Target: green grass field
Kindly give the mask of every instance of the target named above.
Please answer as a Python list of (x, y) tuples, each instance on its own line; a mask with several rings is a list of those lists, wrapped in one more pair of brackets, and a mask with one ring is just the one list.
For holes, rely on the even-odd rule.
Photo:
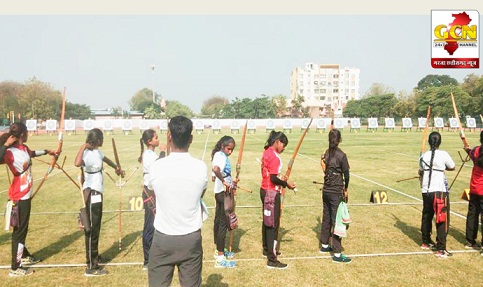
[[(327, 147), (327, 132), (319, 133), (311, 130), (306, 137), (293, 166), (291, 179), (297, 183), (298, 192), (287, 191), (284, 203), (281, 233), (281, 261), (290, 264), (287, 270), (267, 270), (261, 247), (261, 205), (259, 196), (260, 170), (258, 161), (268, 134), (263, 130), (247, 135), (242, 165), (240, 185), (254, 193), (239, 190), (237, 198), (237, 212), (239, 227), (234, 234), (233, 248), (236, 253), (237, 267), (229, 270), (215, 269), (213, 255), (214, 248), (212, 231), (214, 198), (210, 182), (204, 199), (212, 212), (202, 228), (204, 249), (203, 286), (322, 286), (346, 284), (350, 286), (473, 286), (482, 279), (478, 265), (483, 259), (478, 252), (464, 249), (467, 203), (459, 198), (463, 190), (468, 187), (472, 164), (467, 162), (451, 191), (451, 222), (447, 247), (455, 255), (448, 259), (437, 259), (431, 252), (420, 249), (420, 222), (422, 209), (419, 181), (415, 179), (396, 183), (396, 180), (416, 176), (423, 132), (383, 132), (381, 128), (375, 133), (363, 130), (351, 133), (345, 129), (340, 147), (347, 153), (351, 169), (349, 192), (349, 209), (352, 220), (347, 238), (343, 240), (344, 253), (353, 258), (353, 262), (347, 265), (333, 264), (330, 257), (318, 252), (318, 237), (322, 212), (320, 186), (312, 183), (324, 179), (319, 163), (320, 155)], [(76, 215), (82, 203), (78, 188), (59, 170), (54, 170), (32, 202), (32, 212), (27, 243), (29, 250), (42, 260), (31, 277), (13, 279), (8, 276), (11, 248), (11, 233), (3, 231), (3, 216), (0, 234), (0, 286), (147, 286), (147, 272), (142, 270), (142, 239), (143, 211), (136, 209), (136, 198), (140, 197), (142, 172), (139, 168), (122, 189), (122, 251), (118, 250), (118, 215), (120, 189), (105, 175), (104, 214), (99, 245), (102, 256), (112, 260), (105, 268), (111, 273), (107, 276), (98, 278), (84, 278), (85, 251), (83, 234), (78, 228)], [(140, 133), (136, 130), (132, 135), (125, 135), (118, 131), (113, 135), (105, 135), (105, 146), (100, 149), (110, 158), (114, 159), (110, 138), (115, 137), (122, 165), (129, 175), (138, 165)], [(84, 131), (74, 135), (65, 135), (60, 164), (66, 155), (64, 170), (76, 180), (79, 171), (73, 164), (75, 155), (85, 139)], [(222, 134), (214, 134), (208, 129), (202, 134), (195, 134), (190, 152), (193, 156), (204, 160), (210, 166), (211, 149)], [(456, 132), (442, 131), (443, 140), (441, 149), (448, 151), (459, 168), (461, 164), (458, 153), (463, 145)], [(57, 137), (44, 134), (31, 136), (26, 144), (32, 149), (57, 148)], [(283, 154), (284, 170), (302, 133), (295, 129), (288, 135), (290, 143)], [(387, 191), (389, 204), (373, 204), (368, 201), (373, 190)], [(7, 198), (8, 179), (4, 165), (0, 170), (0, 198), (5, 202)], [(33, 166), (35, 184), (39, 183), (48, 165), (34, 159)], [(479, 131), (466, 133), (471, 146), (479, 144)], [(233, 168), (238, 154), (238, 146), (230, 158)], [(450, 184), (456, 175), (455, 171), (447, 173)], [(234, 134), (234, 138), (239, 142), (242, 134)], [(39, 158), (50, 163), (50, 157), (44, 156)], [(179, 286), (176, 273), (173, 286)], [(107, 171), (114, 175), (113, 170), (108, 167)]]

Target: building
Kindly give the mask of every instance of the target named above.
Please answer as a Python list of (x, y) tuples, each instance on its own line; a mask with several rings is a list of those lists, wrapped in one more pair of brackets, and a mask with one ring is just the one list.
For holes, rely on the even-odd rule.
[(341, 116), (343, 109), (349, 100), (355, 100), (360, 99), (360, 80), (359, 75), (361, 71), (357, 68), (340, 68), (340, 64), (320, 64), (306, 63), (304, 68), (296, 67), (291, 74), (291, 100), (295, 100), (300, 96), (304, 96), (304, 100), (303, 106), (309, 108), (310, 117), (327, 117), (331, 116), (331, 110), (334, 110), (335, 115)]

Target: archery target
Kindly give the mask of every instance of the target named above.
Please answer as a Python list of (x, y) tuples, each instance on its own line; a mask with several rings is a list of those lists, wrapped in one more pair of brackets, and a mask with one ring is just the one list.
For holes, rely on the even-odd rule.
[(110, 120), (105, 120), (103, 126), (103, 130), (108, 131), (112, 131), (113, 129), (112, 121)]
[(475, 118), (466, 118), (466, 124), (467, 128), (476, 128), (476, 122)]
[(425, 128), (426, 126), (426, 118), (418, 118), (418, 128)]
[(283, 125), (283, 129), (292, 129), (292, 122), (289, 120), (284, 120)]
[(238, 121), (237, 120), (233, 120), (231, 123), (231, 129), (239, 129), (240, 126)]
[(68, 131), (74, 131), (75, 129), (75, 120), (65, 120), (65, 130)]
[(319, 119), (316, 124), (317, 125), (317, 129), (325, 129), (326, 127), (326, 123), (324, 119)]
[(449, 119), (450, 127), (453, 128), (459, 128), (458, 122), (456, 118), (451, 118)]
[(123, 131), (131, 131), (132, 129), (132, 121), (130, 120), (124, 120), (122, 126)]
[(342, 119), (335, 119), (334, 123), (334, 127), (337, 129), (343, 129), (344, 125), (344, 123)]
[(217, 120), (216, 119), (213, 123), (212, 127), (213, 129), (217, 129), (217, 130), (221, 129), (221, 126), (219, 121)]
[(302, 129), (307, 129), (309, 124), (309, 120), (305, 119), (302, 121), (302, 126), (301, 124)]
[(275, 128), (275, 124), (274, 124), (273, 120), (267, 120), (266, 125), (266, 129), (273, 129)]
[(368, 123), (368, 128), (377, 128), (378, 126), (378, 122), (376, 118), (369, 118)]
[(444, 122), (442, 118), (434, 118), (434, 127), (437, 128), (444, 128)]
[(145, 120), (141, 120), (140, 123), (140, 130), (148, 130), (149, 128), (149, 122)]
[(255, 121), (251, 120), (249, 120), (247, 126), (248, 129), (256, 129), (256, 126)]
[(403, 128), (412, 128), (412, 119), (410, 118), (403, 118), (402, 122), (403, 126)]
[(203, 121), (199, 120), (197, 120), (194, 124), (196, 130), (203, 130), (204, 128), (204, 126)]
[(354, 118), (352, 119), (351, 120), (351, 128), (354, 129), (360, 129), (360, 119), (358, 118)]
[(46, 123), (46, 131), (56, 131), (57, 127), (57, 120), (47, 120)]
[(92, 120), (84, 120), (83, 124), (84, 128), (85, 131), (89, 131), (93, 129), (94, 127), (94, 121)]
[(36, 126), (37, 128), (37, 120), (27, 120), (26, 122), (27, 130), (30, 131), (35, 131), (37, 130)]
[(162, 120), (160, 124), (160, 130), (165, 131), (168, 129), (168, 124), (167, 120)]
[(385, 127), (388, 128), (395, 128), (395, 125), (394, 118), (385, 118)]

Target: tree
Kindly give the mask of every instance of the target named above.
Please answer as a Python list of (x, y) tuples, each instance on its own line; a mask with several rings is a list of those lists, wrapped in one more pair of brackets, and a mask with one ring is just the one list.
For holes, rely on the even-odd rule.
[(294, 117), (307, 117), (309, 113), (308, 114), (309, 108), (307, 107), (303, 108), (303, 103), (305, 102), (305, 98), (303, 96), (299, 95), (296, 98), (291, 101), (292, 106), (291, 109), (291, 116)]
[(416, 104), (417, 90), (416, 90), (411, 93), (407, 94), (403, 92), (400, 92), (397, 98), (397, 102), (394, 106), (394, 116), (399, 117), (397, 118), (411, 117), (415, 116), (416, 108)]
[(360, 100), (354, 100), (348, 101), (347, 105), (343, 111), (344, 116), (351, 117), (361, 117), (365, 118), (370, 117), (378, 117), (380, 118), (385, 117), (394, 116), (394, 108), (398, 101), (394, 94), (385, 94), (387, 95), (382, 95), (367, 97)]
[(458, 84), (457, 80), (447, 75), (433, 75), (431, 74), (424, 77), (424, 78), (419, 81), (416, 88), (419, 90), (423, 90), (429, 87), (438, 87), (450, 85), (457, 86)]
[(389, 94), (394, 94), (394, 90), (393, 88), (388, 86), (381, 83), (373, 83), (366, 93), (363, 98), (375, 96), (379, 96)]
[(56, 118), (60, 117), (60, 108), (62, 101), (62, 97), (61, 92), (55, 90), (47, 83), (41, 82), (34, 77), (26, 82), (24, 86), (20, 91), (18, 101), (22, 116), (23, 114), (26, 118), (39, 119), (43, 119)]
[(113, 117), (114, 115), (114, 118), (118, 118), (123, 115), (123, 111), (121, 107), (117, 106), (118, 107), (113, 107), (111, 113)]
[(224, 107), (229, 104), (229, 102), (227, 98), (220, 96), (213, 96), (204, 101), (201, 110), (201, 115), (204, 116), (212, 118), (217, 118), (220, 116), (220, 112), (223, 108)]
[(276, 117), (280, 118), (286, 114), (287, 107), (287, 103), (286, 98), (285, 96), (280, 94), (281, 95), (277, 95), (272, 98), (272, 101), (275, 107)]
[[(133, 110), (141, 112), (145, 112), (145, 109), (153, 105), (159, 106), (157, 104), (153, 103), (153, 94), (152, 90), (147, 88), (144, 88), (139, 91), (130, 99), (129, 103), (131, 110)], [(155, 93), (155, 94), (156, 99), (157, 98), (161, 96)]]
[(91, 117), (91, 111), (89, 106), (85, 105), (71, 103), (67, 101), (66, 100), (65, 114), (65, 118), (68, 119), (77, 119), (82, 120), (87, 119)]
[(462, 90), (461, 86), (451, 87), (453, 86), (442, 86), (438, 87), (429, 87), (420, 92), (416, 98), (416, 117), (425, 117), (428, 105), (432, 107), (432, 116), (445, 117), (449, 118), (454, 116), (454, 114), (451, 97), (451, 92), (454, 95), (460, 116), (462, 117), (472, 113), (473, 109), (472, 104), (472, 99), (470, 95)]
[(190, 118), (194, 116), (194, 114), (189, 107), (186, 106), (177, 101), (166, 101), (166, 116), (169, 118), (180, 115), (183, 116)]

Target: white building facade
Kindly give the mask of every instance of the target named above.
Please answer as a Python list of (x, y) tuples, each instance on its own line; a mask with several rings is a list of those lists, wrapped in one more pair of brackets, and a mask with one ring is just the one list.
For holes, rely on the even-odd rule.
[(357, 68), (341, 68), (339, 64), (320, 64), (306, 63), (304, 68), (296, 67), (291, 74), (291, 100), (295, 100), (298, 96), (303, 96), (305, 100), (303, 106), (309, 107), (310, 116), (315, 117), (330, 117), (332, 109), (337, 117), (342, 115), (342, 110), (349, 100), (355, 100), (360, 99), (360, 70)]

